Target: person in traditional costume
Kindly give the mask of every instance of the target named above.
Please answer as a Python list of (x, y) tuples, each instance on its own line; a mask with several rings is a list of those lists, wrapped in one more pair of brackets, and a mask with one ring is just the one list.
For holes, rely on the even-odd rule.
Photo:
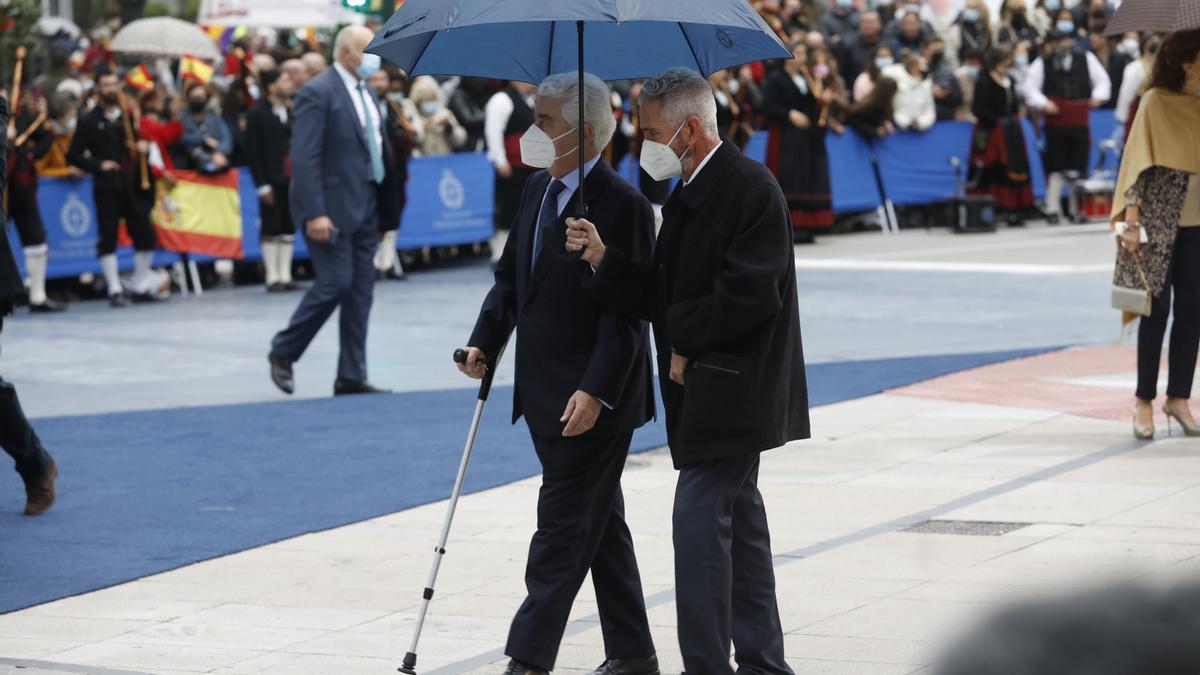
[(1016, 86), (1008, 72), (1013, 63), (1013, 49), (1008, 46), (994, 46), (989, 49), (984, 60), (984, 70), (976, 85), (973, 97), (973, 114), (977, 120), (972, 137), (970, 157), (969, 192), (973, 194), (990, 194), (995, 200), (997, 208), (1003, 211), (1009, 224), (1015, 226), (1023, 224), (1023, 213), (1033, 206), (1033, 197), (1025, 139), (1021, 126), (1022, 108)]

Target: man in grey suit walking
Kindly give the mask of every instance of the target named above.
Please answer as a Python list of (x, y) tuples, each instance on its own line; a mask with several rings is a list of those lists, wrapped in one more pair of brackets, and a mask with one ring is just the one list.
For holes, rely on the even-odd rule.
[(366, 350), (367, 327), (376, 276), (373, 261), (378, 241), (379, 223), (399, 219), (397, 195), (384, 125), (377, 100), (366, 80), (380, 67), (379, 57), (362, 53), (374, 34), (364, 27), (350, 26), (338, 33), (334, 50), (335, 64), (309, 82), (296, 96), (293, 113), (292, 172), (290, 204), (294, 221), (302, 225), (317, 280), (304, 296), (286, 328), (274, 337), (269, 356), (271, 379), (286, 394), (294, 393), (293, 363), (298, 360), (334, 310), (340, 307), (339, 325), (340, 353), (334, 395), (382, 392), (367, 381)]

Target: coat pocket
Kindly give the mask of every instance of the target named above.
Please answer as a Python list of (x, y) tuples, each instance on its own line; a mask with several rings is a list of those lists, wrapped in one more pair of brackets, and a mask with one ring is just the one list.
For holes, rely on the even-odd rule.
[(745, 435), (754, 431), (754, 380), (751, 359), (715, 353), (710, 353), (692, 363), (686, 372), (683, 399), (682, 432), (685, 441), (701, 441)]

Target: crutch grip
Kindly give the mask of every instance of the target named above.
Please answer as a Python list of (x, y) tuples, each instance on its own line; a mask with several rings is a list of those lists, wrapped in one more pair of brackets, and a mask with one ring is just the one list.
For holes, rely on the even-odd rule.
[[(502, 347), (497, 355), (486, 362), (486, 369), (482, 378), (478, 396), (478, 400), (483, 401), (487, 401), (494, 377), (495, 371), (501, 355), (502, 355), (505, 347)], [(467, 352), (465, 348), (458, 348), (453, 354), (453, 359), (456, 363), (464, 365), (467, 363)]]

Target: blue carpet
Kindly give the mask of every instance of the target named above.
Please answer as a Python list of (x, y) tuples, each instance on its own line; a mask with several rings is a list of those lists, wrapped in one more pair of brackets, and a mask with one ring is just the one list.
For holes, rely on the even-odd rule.
[[(306, 533), (336, 527), (444, 499), (451, 490), (476, 393), (471, 389), (38, 419), (34, 426), (60, 465), (59, 502), (47, 515), (32, 519), (18, 515), (24, 499), (15, 475), (6, 479), (0, 503), (0, 614), (89, 591)], [(849, 400), (946, 374), (1047, 351), (1022, 351), (818, 364), (807, 369), (813, 406)], [(524, 424), (508, 425), (512, 388), (496, 389), (486, 410), (466, 486), (470, 493), (536, 475), (539, 468)], [(664, 446), (666, 433), (660, 420), (634, 435), (635, 452)]]

